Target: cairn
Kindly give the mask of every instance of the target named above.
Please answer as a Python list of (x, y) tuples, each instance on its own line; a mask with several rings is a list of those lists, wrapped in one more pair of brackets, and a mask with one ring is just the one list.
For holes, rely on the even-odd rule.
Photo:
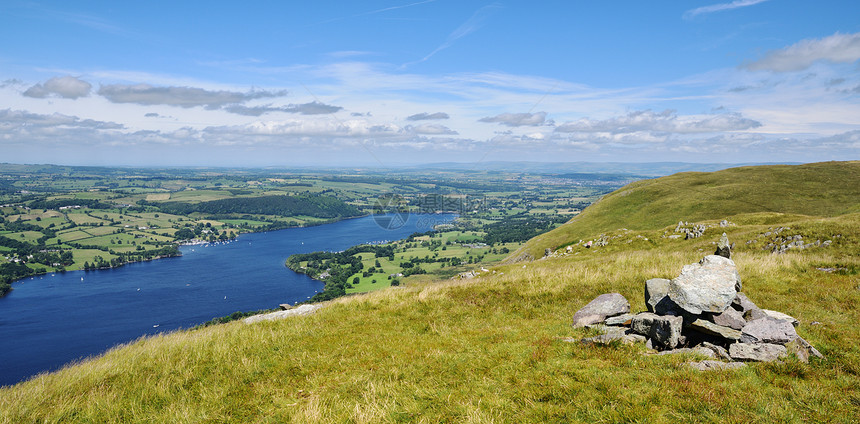
[(811, 355), (823, 359), (822, 354), (797, 334), (794, 328), (800, 323), (796, 319), (783, 313), (759, 308), (742, 291), (742, 280), (731, 258), (731, 247), (725, 233), (719, 242), (716, 254), (705, 256), (700, 262), (684, 266), (678, 276), (672, 279), (655, 278), (645, 281), (644, 294), (647, 311), (631, 315), (629, 302), (620, 294), (612, 293), (599, 296), (574, 314), (573, 327), (597, 328), (604, 334), (580, 340), (581, 342), (605, 344), (617, 341), (630, 344), (641, 343), (661, 354), (695, 352), (719, 360), (688, 363), (694, 368), (704, 370), (737, 368), (744, 365), (738, 362), (761, 361), (774, 361), (792, 354), (805, 363)]

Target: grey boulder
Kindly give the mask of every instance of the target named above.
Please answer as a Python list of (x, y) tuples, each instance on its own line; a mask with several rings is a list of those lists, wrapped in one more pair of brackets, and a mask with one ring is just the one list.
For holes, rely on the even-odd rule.
[(706, 312), (722, 313), (734, 300), (741, 285), (741, 280), (733, 261), (722, 256), (710, 255), (703, 258), (699, 263), (687, 265), (683, 267), (680, 275), (670, 281), (668, 293), (669, 298), (681, 308), (690, 313), (696, 315)]
[(681, 342), (682, 333), (683, 318), (679, 316), (660, 316), (652, 313), (644, 312), (634, 316), (631, 326), (633, 332), (643, 335), (662, 346), (669, 349), (674, 348)]
[(646, 281), (645, 286), (645, 301), (648, 312), (659, 314), (659, 315), (674, 314), (679, 308), (668, 296), (670, 280), (662, 278), (654, 278)]
[(797, 338), (798, 336), (792, 324), (788, 321), (765, 317), (748, 322), (741, 331), (740, 341), (743, 343), (774, 343), (783, 345)]
[(624, 314), (630, 311), (629, 301), (620, 294), (616, 293), (609, 293), (600, 295), (574, 314), (573, 323), (573, 327), (582, 327), (586, 325), (601, 323), (608, 317)]
[(722, 326), (700, 318), (690, 323), (688, 328), (707, 334), (720, 337), (724, 339), (734, 341), (739, 340), (742, 336), (741, 331), (728, 327)]
[(787, 352), (786, 347), (781, 345), (764, 343), (760, 344), (735, 343), (729, 346), (729, 353), (732, 358), (736, 360), (743, 361), (771, 362), (786, 356)]
[(765, 309), (760, 309), (764, 314), (770, 317), (775, 319), (787, 321), (791, 323), (795, 327), (799, 326), (799, 321), (795, 318), (791, 316), (781, 312)]
[(734, 309), (732, 308), (728, 308), (720, 314), (713, 314), (708, 316), (708, 319), (712, 322), (718, 325), (731, 328), (737, 330), (741, 330), (746, 324), (742, 314)]

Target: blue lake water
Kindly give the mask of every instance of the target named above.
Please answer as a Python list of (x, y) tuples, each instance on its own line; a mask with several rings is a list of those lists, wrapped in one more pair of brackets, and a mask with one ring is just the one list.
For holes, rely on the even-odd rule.
[(276, 308), (278, 304), (304, 301), (323, 288), (322, 283), (291, 271), (283, 265), (290, 254), (324, 250), (339, 251), (358, 244), (402, 239), (410, 234), (430, 230), (432, 225), (452, 221), (457, 215), (436, 214), (432, 215), (411, 215), (405, 223), (379, 220), (372, 216), (347, 220), (320, 226), (241, 235), (232, 243), (211, 245), (183, 246), (181, 257), (131, 264), (115, 269), (84, 272), (80, 271), (43, 275), (13, 283), (13, 291), (0, 300), (0, 385), (13, 384), (45, 371), (55, 370), (74, 360), (101, 353), (113, 346), (144, 336), (193, 326), (234, 312)]

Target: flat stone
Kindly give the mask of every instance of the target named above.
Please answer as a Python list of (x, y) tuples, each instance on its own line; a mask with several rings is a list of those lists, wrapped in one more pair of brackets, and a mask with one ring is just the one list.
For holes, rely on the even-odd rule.
[(632, 314), (623, 314), (618, 316), (608, 317), (603, 323), (608, 326), (630, 326), (633, 316)]
[[(638, 343), (646, 343), (646, 338), (640, 335), (634, 334), (605, 334), (597, 336), (582, 339), (580, 342), (584, 344), (609, 344), (616, 341), (621, 343), (630, 345)], [(565, 341), (569, 341), (567, 338)]]
[(720, 314), (709, 314), (707, 317), (708, 320), (718, 325), (731, 328), (737, 330), (741, 330), (746, 324), (742, 314), (738, 311), (732, 308), (728, 308)]
[(717, 357), (731, 362), (731, 357), (726, 349), (721, 346), (717, 345), (708, 342), (704, 342), (700, 345), (713, 351)]
[(770, 317), (775, 319), (787, 321), (791, 323), (795, 327), (799, 326), (799, 321), (795, 318), (789, 315), (776, 311), (765, 309), (760, 309), (764, 314)]
[(648, 312), (644, 312), (634, 316), (631, 327), (632, 331), (647, 337), (657, 344), (670, 349), (676, 347), (680, 341), (683, 322), (683, 318), (679, 316), (661, 316)]
[(693, 362), (687, 362), (686, 365), (696, 370), (701, 371), (710, 371), (731, 370), (738, 369), (746, 367), (746, 364), (739, 362), (724, 362), (713, 360), (703, 360), (705, 361)]
[(741, 280), (733, 261), (722, 256), (710, 255), (703, 258), (699, 263), (687, 265), (683, 267), (680, 275), (670, 281), (668, 297), (683, 310), (695, 315), (705, 312), (722, 313), (734, 300), (741, 285)]
[(621, 334), (621, 335), (625, 334), (628, 330), (627, 328), (615, 326), (609, 326), (602, 323), (590, 325), (583, 326), (587, 329), (592, 329), (599, 332), (601, 334)]
[(742, 334), (741, 331), (728, 327), (722, 326), (700, 318), (690, 323), (688, 327), (694, 330), (707, 334), (715, 336), (722, 337), (723, 339), (735, 341), (741, 339)]
[(743, 313), (752, 309), (759, 309), (744, 293), (738, 292), (736, 296), (733, 300), (731, 305), (733, 309)]
[(645, 287), (645, 301), (648, 312), (664, 315), (670, 314), (677, 315), (676, 313), (670, 313), (681, 309), (668, 297), (669, 285), (671, 280), (660, 278), (646, 280)]
[(590, 324), (595, 324), (603, 322), (606, 318), (623, 314), (628, 313), (630, 309), (629, 302), (621, 294), (615, 293), (609, 293), (600, 295), (575, 313), (573, 319), (573, 327), (581, 327)]
[(744, 319), (748, 322), (768, 317), (768, 315), (764, 313), (762, 309), (756, 307), (752, 309), (748, 310), (744, 313)]
[(748, 322), (741, 331), (740, 341), (743, 343), (772, 343), (784, 345), (798, 337), (797, 333), (789, 321), (765, 317)]
[(716, 357), (716, 353), (710, 349), (700, 346), (692, 348), (680, 348), (659, 352), (658, 355), (662, 355), (685, 354), (685, 353), (692, 354), (697, 354), (708, 357), (715, 358)]
[(735, 343), (729, 346), (729, 354), (733, 359), (743, 361), (771, 362), (786, 356), (787, 352), (785, 346), (774, 344), (765, 343), (757, 344)]

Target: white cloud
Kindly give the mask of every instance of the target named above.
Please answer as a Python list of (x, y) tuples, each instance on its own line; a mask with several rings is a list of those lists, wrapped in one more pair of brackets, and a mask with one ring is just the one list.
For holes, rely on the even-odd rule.
[(648, 110), (631, 112), (626, 115), (602, 120), (595, 120), (587, 118), (565, 123), (557, 127), (555, 131), (563, 133), (583, 132), (587, 133), (598, 132), (613, 134), (626, 134), (642, 132), (660, 132), (686, 134), (744, 130), (760, 127), (761, 123), (733, 113), (712, 115), (701, 115), (679, 116), (674, 110), (668, 110), (658, 113)]
[(5, 109), (0, 111), (0, 127), (6, 131), (19, 129), (28, 127), (31, 128), (37, 127), (41, 128), (50, 127), (74, 127), (100, 129), (121, 129), (125, 126), (114, 122), (98, 121), (90, 119), (83, 120), (77, 117), (56, 113), (48, 115), (46, 114), (39, 114), (18, 110)]
[(406, 127), (406, 129), (413, 132), (417, 134), (434, 135), (456, 135), (459, 133), (445, 126), (437, 124), (421, 124), (423, 125), (411, 126)]
[(448, 119), (451, 117), (447, 113), (441, 112), (437, 112), (435, 113), (420, 113), (409, 116), (405, 119), (412, 121), (423, 120), (435, 120)]
[(534, 126), (543, 125), (546, 121), (546, 112), (539, 112), (535, 113), (504, 113), (491, 117), (480, 118), (478, 122), (495, 123), (512, 127), (527, 126)]
[(744, 64), (744, 68), (755, 71), (764, 70), (776, 72), (785, 72), (800, 71), (808, 68), (818, 61), (837, 63), (851, 63), (860, 59), (860, 33), (848, 34), (837, 34), (819, 39), (807, 39), (782, 49), (772, 51), (766, 54), (764, 58)]
[(260, 116), (267, 113), (273, 112), (296, 113), (304, 115), (321, 115), (334, 113), (344, 109), (339, 106), (328, 105), (317, 101), (303, 104), (292, 104), (285, 106), (262, 105), (258, 106), (247, 106), (236, 104), (227, 105), (223, 109), (228, 112), (241, 115), (250, 116)]
[(768, 0), (736, 0), (729, 3), (723, 3), (700, 7), (698, 8), (689, 10), (684, 13), (684, 18), (688, 19), (703, 14), (712, 13), (755, 5), (766, 1)]
[(242, 103), (249, 100), (264, 98), (280, 97), (286, 95), (286, 91), (252, 91), (244, 93), (223, 90), (215, 91), (192, 87), (170, 86), (154, 86), (147, 84), (126, 85), (122, 84), (112, 84), (99, 87), (98, 94), (115, 103), (132, 103), (144, 105), (167, 105), (188, 108), (199, 106), (204, 106), (208, 109), (217, 109), (229, 104)]
[(60, 97), (70, 99), (75, 99), (89, 95), (92, 85), (86, 81), (70, 76), (56, 77), (50, 79), (43, 83), (36, 84), (32, 86), (23, 93), (24, 96), (36, 98), (43, 98), (54, 95)]

